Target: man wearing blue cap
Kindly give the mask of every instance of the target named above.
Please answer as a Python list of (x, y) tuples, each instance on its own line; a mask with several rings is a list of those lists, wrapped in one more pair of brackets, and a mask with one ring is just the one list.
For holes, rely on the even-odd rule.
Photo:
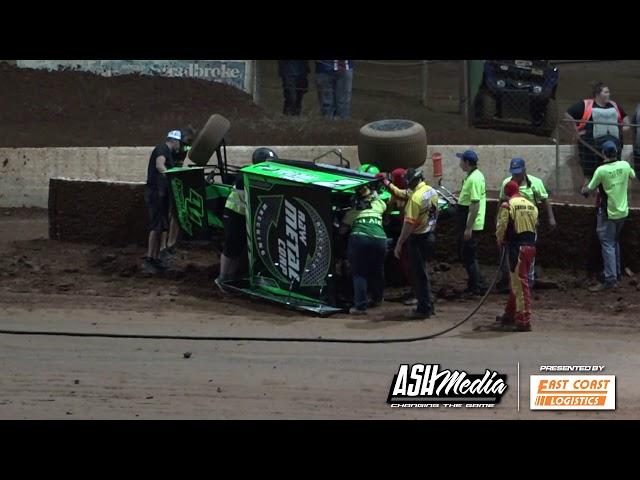
[[(542, 180), (532, 175), (527, 174), (525, 160), (519, 157), (511, 159), (509, 171), (512, 175), (503, 180), (499, 196), (500, 203), (506, 201), (506, 197), (504, 191), (506, 184), (510, 181), (518, 182), (520, 195), (538, 207), (539, 204), (543, 204), (546, 209), (549, 225), (552, 229), (556, 227), (556, 220), (550, 203), (548, 200), (548, 194), (546, 189)], [(533, 288), (535, 277), (535, 264), (532, 263), (529, 275), (529, 287)], [(498, 286), (499, 288), (509, 277), (506, 273), (505, 265), (502, 279)]]
[(597, 227), (596, 231), (601, 244), (604, 267), (604, 283), (591, 287), (589, 291), (596, 292), (615, 288), (621, 276), (620, 251), (619, 241), (622, 229), (629, 212), (627, 194), (629, 178), (636, 178), (635, 173), (628, 162), (618, 159), (618, 147), (613, 141), (607, 141), (603, 144), (604, 164), (596, 169), (590, 183), (581, 190), (585, 195), (598, 189), (600, 193), (601, 199), (597, 214)]
[(486, 291), (486, 285), (479, 268), (477, 257), (477, 236), (484, 228), (486, 205), (486, 185), (484, 176), (477, 166), (478, 158), (477, 154), (470, 149), (456, 155), (460, 160), (460, 168), (467, 174), (463, 181), (458, 201), (457, 214), (458, 240), (459, 254), (468, 275), (467, 292), (476, 295), (483, 295)]

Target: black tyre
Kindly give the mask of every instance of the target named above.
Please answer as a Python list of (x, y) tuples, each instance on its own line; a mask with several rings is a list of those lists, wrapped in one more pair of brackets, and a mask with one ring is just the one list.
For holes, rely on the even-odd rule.
[(230, 122), (224, 117), (218, 114), (214, 114), (209, 119), (205, 125), (200, 131), (191, 148), (188, 155), (189, 159), (199, 166), (206, 165), (211, 157), (219, 147), (230, 128)]
[(425, 162), (427, 154), (427, 140), (425, 128), (420, 124), (409, 120), (397, 119), (391, 119), (372, 122), (360, 128), (358, 146), (359, 164), (373, 164), (382, 171), (389, 172), (396, 168), (412, 168), (421, 167)]
[(490, 93), (483, 89), (480, 89), (476, 97), (474, 104), (474, 123), (478, 125), (488, 125), (492, 123), (497, 112), (496, 100)]

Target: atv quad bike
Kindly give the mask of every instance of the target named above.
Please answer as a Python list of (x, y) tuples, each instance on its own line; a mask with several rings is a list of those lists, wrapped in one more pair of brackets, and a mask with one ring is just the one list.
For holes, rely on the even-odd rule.
[(558, 110), (556, 100), (556, 92), (559, 74), (557, 67), (550, 64), (548, 60), (485, 60), (482, 82), (473, 103), (472, 122), (474, 127), (515, 129), (543, 136), (551, 136), (555, 129), (558, 119)]

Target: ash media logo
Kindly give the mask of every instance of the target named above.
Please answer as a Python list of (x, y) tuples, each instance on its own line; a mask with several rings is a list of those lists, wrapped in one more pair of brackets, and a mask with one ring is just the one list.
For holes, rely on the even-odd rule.
[(508, 388), (507, 381), (507, 375), (487, 369), (481, 374), (470, 374), (463, 370), (441, 370), (439, 364), (401, 364), (392, 382), (387, 402), (393, 408), (460, 408), (491, 408), (500, 402), (502, 397)]

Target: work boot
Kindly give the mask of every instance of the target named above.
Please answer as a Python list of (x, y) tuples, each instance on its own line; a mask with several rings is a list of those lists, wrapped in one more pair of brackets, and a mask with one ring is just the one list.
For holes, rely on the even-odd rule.
[(166, 248), (160, 251), (159, 258), (163, 260), (171, 259), (175, 257), (176, 251), (175, 247), (172, 247), (173, 250)]
[(381, 306), (384, 302), (384, 300), (380, 299), (382, 300), (371, 300), (368, 304), (368, 308), (376, 308)]
[(421, 312), (416, 309), (412, 309), (407, 313), (406, 313), (404, 317), (408, 319), (419, 320), (429, 319), (431, 315), (430, 312)]
[(518, 332), (528, 332), (532, 330), (531, 324), (529, 323), (515, 323), (513, 327), (513, 331)]
[(486, 294), (487, 288), (475, 287), (473, 288), (468, 288), (463, 291), (463, 294), (467, 296), (483, 296)]
[(501, 315), (496, 316), (496, 322), (498, 322), (502, 325), (513, 325), (515, 324), (515, 320), (510, 316), (505, 313)]
[(513, 326), (515, 332), (526, 332), (531, 331), (531, 320), (530, 322), (531, 314), (529, 313), (519, 313), (521, 314), (516, 314), (515, 318), (515, 322)]
[(166, 250), (168, 249), (165, 249), (160, 252), (158, 261), (159, 261), (164, 269), (168, 269), (169, 268), (175, 264), (175, 256), (171, 254)]
[(158, 273), (159, 271), (154, 262), (152, 261), (155, 260), (149, 257), (145, 257), (143, 262), (142, 269), (145, 273), (154, 274), (154, 275)]
[(415, 297), (415, 294), (413, 289), (411, 288), (409, 288), (402, 293), (402, 296), (403, 300)]
[(151, 259), (151, 261), (158, 271), (162, 272), (166, 270), (167, 270), (168, 267), (167, 266), (161, 259), (157, 258), (153, 259)]
[(588, 290), (591, 292), (599, 292), (609, 290), (616, 289), (618, 285), (617, 282), (609, 283), (604, 282), (606, 283), (600, 283), (596, 285), (589, 288)]

